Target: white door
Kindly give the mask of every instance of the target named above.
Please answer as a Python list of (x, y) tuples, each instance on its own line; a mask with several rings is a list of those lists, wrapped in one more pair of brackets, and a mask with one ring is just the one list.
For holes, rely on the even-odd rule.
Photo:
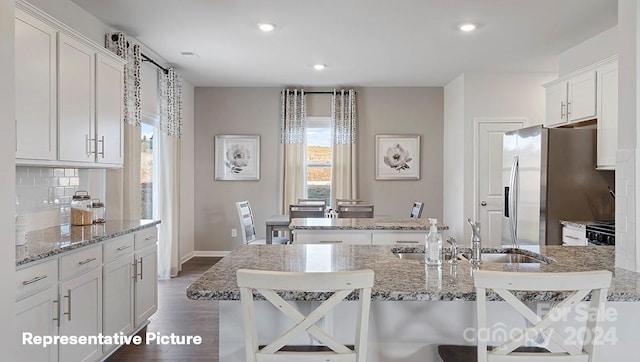
[(567, 82), (561, 82), (548, 87), (545, 91), (545, 127), (555, 127), (567, 123), (566, 111), (567, 93)]
[(16, 356), (20, 356), (20, 361), (32, 361), (53, 362), (58, 361), (58, 345), (54, 344), (45, 347), (23, 343), (23, 333), (30, 333), (34, 336), (54, 336), (58, 334), (58, 319), (60, 315), (59, 303), (57, 288), (51, 287), (36, 294), (16, 302), (15, 306), (16, 310), (16, 315), (14, 323), (17, 340), (17, 351)]
[(569, 122), (592, 119), (596, 117), (596, 71), (592, 71), (573, 78), (569, 80), (568, 87), (568, 94), (567, 117)]
[(96, 60), (96, 154), (96, 161), (100, 163), (119, 164), (123, 164), (123, 127), (124, 105), (123, 101), (124, 87), (124, 72), (123, 65), (106, 57), (101, 55), (97, 55)]
[(502, 180), (503, 156), (503, 136), (505, 132), (523, 128), (527, 120), (523, 118), (515, 118), (511, 119), (476, 119), (476, 163), (474, 179), (477, 183), (475, 201), (477, 218), (481, 224), (481, 236), (484, 247), (501, 247), (503, 200)]
[[(103, 335), (113, 335), (121, 332), (128, 336), (134, 329), (133, 307), (134, 305), (134, 292), (133, 267), (134, 259), (132, 253), (128, 256), (117, 260), (105, 265), (103, 269), (104, 298), (103, 309)], [(105, 352), (113, 346), (105, 346)]]
[(136, 327), (140, 325), (156, 312), (158, 307), (158, 286), (157, 277), (158, 273), (157, 266), (157, 246), (155, 244), (135, 253), (137, 266), (136, 269), (137, 274), (135, 281), (135, 321)]

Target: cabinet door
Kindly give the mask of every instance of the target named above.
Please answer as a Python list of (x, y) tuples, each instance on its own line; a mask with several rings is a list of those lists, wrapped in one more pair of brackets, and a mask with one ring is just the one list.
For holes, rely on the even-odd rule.
[(549, 127), (553, 127), (567, 123), (566, 112), (567, 86), (567, 82), (561, 82), (548, 87), (545, 92), (545, 126)]
[(96, 153), (96, 160), (98, 163), (115, 164), (123, 164), (123, 146), (123, 123), (124, 105), (123, 101), (124, 87), (124, 70), (123, 65), (102, 55), (98, 54), (96, 58)]
[(23, 333), (30, 333), (34, 336), (54, 336), (58, 334), (58, 321), (60, 310), (58, 304), (59, 303), (57, 289), (53, 286), (47, 289), (15, 303), (16, 318), (14, 325), (16, 333), (17, 345), (16, 356), (19, 356), (21, 361), (48, 361), (52, 362), (58, 360), (58, 345), (51, 345), (44, 347), (37, 345), (23, 344)]
[(56, 85), (57, 87), (56, 30), (33, 17), (16, 8), (15, 29), (15, 89), (16, 149), (16, 158), (29, 159), (56, 160), (56, 149), (57, 113), (56, 108), (57, 98)]
[(67, 36), (60, 34), (58, 43), (59, 51), (58, 66), (59, 70), (58, 77), (59, 84), (58, 91), (59, 124), (58, 137), (59, 160), (66, 161), (93, 162), (95, 158), (93, 154), (93, 149), (95, 110), (95, 52), (87, 46)]
[(152, 245), (136, 253), (136, 271), (137, 273), (135, 281), (135, 325), (138, 326), (145, 322), (147, 319), (157, 311), (158, 302), (157, 287), (157, 245)]
[(592, 119), (596, 117), (596, 74), (594, 70), (571, 78), (568, 82), (568, 91), (567, 114), (569, 122)]
[[(59, 289), (61, 297), (61, 318), (60, 335), (71, 336), (87, 336), (98, 335), (102, 330), (102, 287), (101, 268), (97, 268), (60, 284)], [(94, 361), (99, 359), (102, 354), (102, 347), (98, 345), (81, 345), (59, 345), (59, 356), (61, 361)]]
[(103, 302), (103, 335), (112, 335), (121, 332), (128, 336), (134, 329), (133, 311), (134, 303), (134, 275), (133, 271), (134, 265), (134, 258), (132, 253), (130, 256), (119, 259), (104, 266), (103, 273)]
[(603, 65), (597, 71), (597, 95), (598, 103), (597, 140), (597, 165), (598, 169), (615, 169), (618, 131), (617, 132), (618, 116), (618, 66), (617, 61)]

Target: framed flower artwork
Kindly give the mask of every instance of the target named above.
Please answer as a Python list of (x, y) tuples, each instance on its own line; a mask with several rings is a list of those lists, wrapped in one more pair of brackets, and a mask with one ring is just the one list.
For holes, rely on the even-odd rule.
[(420, 179), (420, 135), (375, 135), (375, 180), (393, 180)]
[(260, 180), (260, 135), (215, 135), (215, 153), (214, 157), (215, 161), (215, 180)]

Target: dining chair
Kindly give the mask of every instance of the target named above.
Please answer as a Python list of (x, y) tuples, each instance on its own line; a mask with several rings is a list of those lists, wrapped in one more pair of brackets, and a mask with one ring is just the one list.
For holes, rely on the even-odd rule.
[[(476, 292), (476, 330), (477, 346), (440, 345), (437, 351), (444, 362), (454, 362), (476, 361), (480, 362), (497, 361), (532, 361), (593, 362), (598, 342), (596, 336), (600, 335), (602, 316), (607, 296), (607, 291), (611, 283), (612, 273), (606, 270), (598, 271), (555, 273), (509, 272), (477, 270), (473, 275)], [(497, 346), (488, 346), (487, 337), (493, 335), (487, 323), (487, 290), (492, 290), (525, 318), (530, 326), (516, 333), (508, 333), (509, 339)], [(517, 297), (518, 291), (548, 291), (556, 295), (560, 293), (568, 294), (562, 301), (551, 304), (549, 311), (542, 316), (538, 315)], [(580, 332), (573, 333), (576, 340), (568, 339), (566, 327), (558, 325), (567, 319), (570, 312), (575, 311), (577, 306), (591, 293), (587, 314), (580, 318), (585, 320), (586, 326), (576, 327), (576, 331), (584, 330), (585, 337), (581, 343)], [(541, 335), (547, 336), (545, 347), (524, 346)], [(500, 328), (505, 328), (504, 324), (499, 323)]]
[(305, 205), (321, 205), (326, 209), (327, 202), (325, 199), (305, 198), (299, 198), (298, 200), (298, 204)]
[(374, 205), (367, 205), (355, 204), (351, 205), (345, 204), (339, 204), (338, 207), (338, 218), (374, 218)]
[(420, 218), (424, 205), (422, 202), (414, 201), (411, 211), (410, 216), (410, 218)]
[[(246, 362), (303, 361), (366, 362), (369, 315), (371, 298), (371, 290), (374, 280), (374, 272), (370, 270), (363, 270), (336, 272), (287, 272), (239, 269), (237, 273), (237, 283), (240, 290), (245, 336)], [(324, 317), (354, 291), (359, 292), (359, 306), (354, 346), (348, 346), (316, 325), (319, 320)], [(254, 291), (261, 295), (293, 322), (293, 327), (263, 347), (259, 346), (256, 320), (260, 318), (256, 313), (254, 302)], [(320, 291), (332, 294), (310, 313), (305, 316), (280, 296), (276, 291)], [(322, 344), (313, 346), (287, 345), (294, 338), (304, 332), (314, 338)]]
[[(266, 239), (262, 238), (257, 238), (255, 231), (255, 223), (251, 207), (249, 201), (245, 200), (245, 201), (236, 202), (236, 206), (240, 223), (241, 235), (245, 244), (266, 244)], [(272, 237), (272, 244), (289, 244), (289, 238), (278, 237)]]
[(325, 215), (325, 205), (297, 204), (293, 204), (289, 206), (289, 213), (290, 219), (297, 218), (323, 218)]
[(359, 204), (363, 202), (363, 200), (359, 199), (336, 199), (336, 209), (338, 205), (345, 204)]

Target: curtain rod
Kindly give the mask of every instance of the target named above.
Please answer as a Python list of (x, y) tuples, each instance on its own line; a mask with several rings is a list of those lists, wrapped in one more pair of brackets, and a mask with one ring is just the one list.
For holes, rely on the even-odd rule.
[(147, 61), (151, 63), (160, 69), (166, 74), (168, 74), (168, 69), (165, 68), (160, 65), (154, 61), (154, 60), (142, 53), (141, 54), (142, 60), (143, 62)]

